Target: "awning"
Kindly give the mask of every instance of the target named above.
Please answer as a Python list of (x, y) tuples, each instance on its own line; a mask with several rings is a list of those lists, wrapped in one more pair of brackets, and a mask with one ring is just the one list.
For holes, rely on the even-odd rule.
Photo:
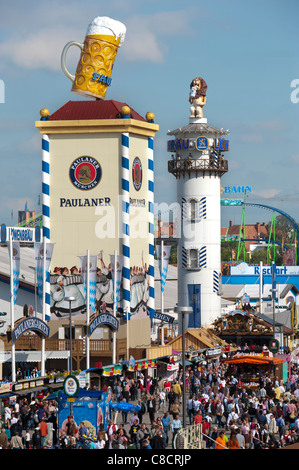
[[(15, 362), (41, 362), (41, 351), (15, 351)], [(45, 351), (45, 359), (67, 359), (69, 356), (69, 351)], [(2, 363), (7, 362), (11, 362), (11, 351), (0, 351), (0, 360)]]
[(248, 355), (244, 356), (239, 356), (228, 359), (224, 361), (225, 363), (230, 364), (257, 364), (255, 365), (269, 364), (271, 363), (275, 365), (276, 364), (280, 364), (285, 362), (284, 358), (271, 357), (263, 356), (253, 356)]
[(34, 387), (36, 388), (31, 388), (25, 389), (18, 391), (16, 391), (12, 394), (17, 395), (25, 395), (27, 394), (36, 392), (45, 390), (49, 387)]
[(46, 400), (54, 400), (56, 399), (57, 401), (58, 397), (58, 392), (59, 394), (58, 390), (57, 392), (50, 393), (50, 394), (44, 397), (43, 396), (43, 401)]
[[(185, 366), (193, 365), (193, 363), (187, 360), (185, 360)], [(182, 366), (183, 366), (183, 361), (179, 361), (178, 363)]]
[(4, 398), (7, 398), (12, 396), (16, 394), (12, 392), (11, 392), (4, 394), (0, 395), (0, 400)]

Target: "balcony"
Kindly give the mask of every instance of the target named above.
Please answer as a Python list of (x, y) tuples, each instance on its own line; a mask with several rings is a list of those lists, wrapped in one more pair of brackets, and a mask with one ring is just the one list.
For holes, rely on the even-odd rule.
[[(89, 343), (90, 356), (99, 358), (107, 357), (112, 359), (113, 351), (113, 345), (111, 340), (90, 340)], [(35, 334), (30, 334), (26, 335), (22, 335), (15, 344), (15, 351), (41, 351), (41, 338)], [(72, 352), (73, 360), (76, 361), (76, 365), (77, 369), (81, 369), (80, 364), (82, 359), (86, 358), (86, 344), (84, 339), (72, 339)], [(45, 339), (45, 351), (70, 351), (70, 339)], [(117, 361), (125, 357), (127, 353), (126, 346), (126, 338), (118, 339), (116, 343), (116, 357)], [(11, 341), (7, 341), (6, 336), (1, 336), (1, 349), (4, 351), (11, 351)]]
[(206, 159), (202, 158), (176, 158), (168, 161), (168, 172), (172, 173), (177, 179), (181, 178), (189, 177), (189, 178), (195, 174), (196, 177), (203, 175), (203, 178), (205, 175), (212, 176), (218, 176), (220, 177), (228, 171), (228, 161), (223, 159), (223, 158), (220, 154), (219, 156)]

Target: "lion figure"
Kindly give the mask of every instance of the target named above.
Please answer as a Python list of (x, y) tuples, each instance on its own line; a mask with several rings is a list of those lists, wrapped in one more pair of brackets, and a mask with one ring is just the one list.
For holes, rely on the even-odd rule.
[(202, 118), (203, 116), (203, 107), (206, 103), (206, 97), (207, 85), (204, 79), (199, 77), (193, 79), (190, 85), (189, 101), (191, 105), (190, 110), (191, 113), (190, 118), (197, 118), (195, 117)]

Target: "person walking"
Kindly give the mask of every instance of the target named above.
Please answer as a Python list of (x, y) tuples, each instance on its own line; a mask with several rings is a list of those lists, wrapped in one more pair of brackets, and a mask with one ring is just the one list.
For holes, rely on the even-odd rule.
[(39, 425), (40, 430), (42, 439), (42, 447), (44, 447), (46, 439), (48, 435), (48, 426), (45, 420), (45, 417), (42, 417), (41, 421)]
[(230, 450), (235, 449), (239, 449), (239, 442), (238, 440), (235, 432), (232, 432), (229, 440), (228, 441), (227, 445)]
[(215, 449), (223, 449), (227, 448), (227, 439), (225, 435), (223, 430), (220, 430), (219, 435), (216, 439)]
[(179, 420), (179, 415), (177, 414), (178, 415), (174, 415), (174, 417), (171, 423), (171, 430), (173, 434), (172, 435), (172, 446), (174, 449), (174, 445), (175, 437), (178, 432), (181, 428), (182, 426), (180, 418)]
[(149, 418), (151, 422), (155, 420), (156, 405), (156, 401), (153, 395), (151, 395), (147, 402), (147, 409), (149, 414)]
[(165, 436), (166, 446), (168, 446), (169, 439), (170, 423), (170, 419), (167, 412), (165, 412), (162, 418), (161, 423), (162, 423), (163, 429)]
[(24, 448), (23, 444), (22, 439), (18, 432), (16, 432), (14, 436), (11, 439), (11, 448), (14, 449), (22, 449)]
[(187, 406), (189, 419), (189, 425), (191, 426), (193, 424), (194, 420), (194, 397), (195, 396), (191, 395), (187, 402)]

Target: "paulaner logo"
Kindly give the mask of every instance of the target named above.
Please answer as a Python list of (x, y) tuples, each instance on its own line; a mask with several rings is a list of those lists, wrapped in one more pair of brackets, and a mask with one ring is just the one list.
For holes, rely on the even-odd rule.
[(102, 175), (102, 170), (100, 165), (97, 160), (92, 157), (88, 156), (82, 156), (73, 161), (70, 167), (69, 174), (71, 181), (78, 189), (85, 190), (93, 189), (100, 182)]

